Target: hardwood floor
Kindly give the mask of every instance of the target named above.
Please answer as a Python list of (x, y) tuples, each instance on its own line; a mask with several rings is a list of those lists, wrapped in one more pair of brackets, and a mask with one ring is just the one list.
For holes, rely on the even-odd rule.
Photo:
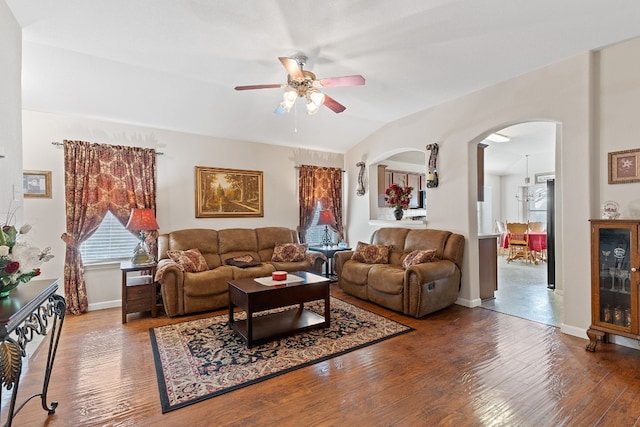
[[(455, 306), (421, 319), (410, 318), (348, 296), (332, 285), (332, 295), (414, 327), (416, 331), (165, 414), (161, 410), (148, 328), (207, 315), (171, 319), (129, 316), (128, 324), (121, 324), (120, 309), (103, 310), (66, 318), (49, 389), (49, 400), (59, 400), (55, 415), (47, 416), (37, 399), (30, 401), (15, 418), (13, 426), (137, 426), (308, 425), (321, 426), (344, 425), (405, 426), (430, 425), (483, 426), (637, 426), (640, 415), (640, 351), (611, 344), (599, 344), (596, 353), (584, 351), (587, 340), (562, 334), (557, 328), (480, 308), (471, 309)], [(40, 390), (47, 340), (31, 361), (20, 388), (18, 402)], [(2, 422), (7, 415), (3, 405)]]

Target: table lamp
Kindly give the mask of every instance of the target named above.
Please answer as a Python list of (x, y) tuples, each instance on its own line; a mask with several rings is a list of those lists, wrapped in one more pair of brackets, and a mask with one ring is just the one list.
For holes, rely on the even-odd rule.
[(148, 246), (146, 242), (146, 231), (157, 230), (159, 229), (154, 213), (152, 209), (142, 209), (134, 208), (131, 212), (129, 220), (126, 226), (126, 229), (139, 232), (139, 241), (134, 250), (134, 254), (131, 260), (132, 265), (142, 265), (154, 263), (154, 257), (150, 254)]
[(322, 240), (322, 246), (330, 247), (332, 244), (331, 238), (329, 232), (328, 225), (335, 225), (336, 223), (334, 216), (331, 210), (327, 210), (320, 211), (319, 217), (317, 225), (325, 225), (324, 234)]

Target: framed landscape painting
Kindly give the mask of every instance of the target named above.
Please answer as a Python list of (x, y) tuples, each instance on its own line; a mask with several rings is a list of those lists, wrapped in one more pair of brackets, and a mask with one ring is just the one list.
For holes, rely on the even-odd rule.
[(41, 171), (25, 170), (23, 173), (23, 194), (25, 198), (52, 198), (51, 187), (51, 171)]
[(263, 217), (263, 171), (256, 171), (195, 166), (195, 182), (196, 218), (237, 217)]
[(612, 184), (634, 182), (640, 182), (640, 158), (640, 149), (633, 149), (631, 150), (627, 150), (608, 153), (608, 183)]

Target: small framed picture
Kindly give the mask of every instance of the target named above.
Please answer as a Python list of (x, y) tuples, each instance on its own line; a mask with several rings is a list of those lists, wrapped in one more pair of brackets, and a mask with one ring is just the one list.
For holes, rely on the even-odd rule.
[(25, 198), (52, 198), (51, 183), (51, 171), (36, 171), (30, 170), (28, 171), (23, 171), (23, 194)]
[(608, 183), (612, 184), (634, 182), (640, 182), (640, 161), (639, 157), (640, 153), (640, 149), (633, 149), (631, 150), (627, 150), (608, 153)]

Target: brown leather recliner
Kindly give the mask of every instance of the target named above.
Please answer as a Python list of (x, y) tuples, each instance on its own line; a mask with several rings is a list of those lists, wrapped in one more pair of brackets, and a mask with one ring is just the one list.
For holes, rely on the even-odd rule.
[[(253, 229), (236, 228), (219, 230), (207, 229), (186, 229), (159, 235), (158, 239), (159, 257), (156, 279), (160, 284), (165, 311), (168, 317), (218, 309), (228, 307), (228, 281), (233, 279), (270, 276), (273, 271), (279, 270), (291, 272), (296, 271), (308, 271), (320, 274), (326, 258), (321, 254), (308, 251), (305, 261), (285, 262), (275, 262), (271, 261), (275, 246), (279, 243), (299, 243), (296, 231), (283, 227), (264, 227)], [(198, 249), (206, 260), (209, 270), (198, 272), (184, 272), (167, 255), (167, 250), (177, 250), (186, 251), (194, 248)], [(227, 265), (225, 260), (248, 254), (262, 263), (258, 266), (243, 268)]]
[[(362, 299), (371, 301), (385, 307), (417, 318), (452, 305), (457, 299), (461, 282), (461, 269), (465, 243), (464, 236), (443, 230), (397, 228), (393, 227), (376, 230), (371, 237), (371, 244), (392, 246), (388, 264), (368, 264), (351, 259), (353, 251), (337, 252), (334, 258), (339, 287), (346, 292)], [(435, 257), (432, 261), (403, 268), (402, 262), (409, 253), (418, 249), (436, 249)]]

